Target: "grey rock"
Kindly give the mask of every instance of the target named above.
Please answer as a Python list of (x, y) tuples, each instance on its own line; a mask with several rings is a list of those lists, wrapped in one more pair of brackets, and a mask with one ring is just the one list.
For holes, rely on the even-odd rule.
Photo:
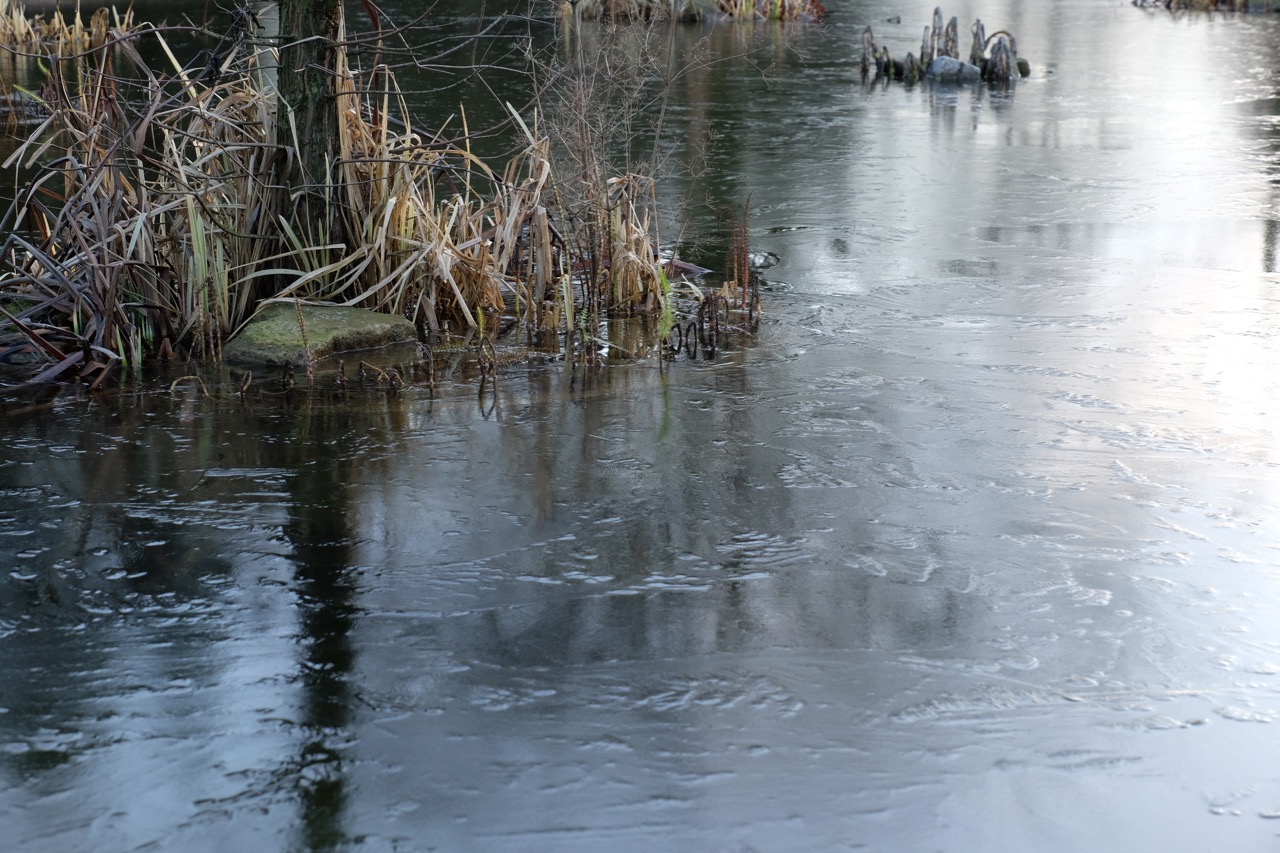
[(927, 77), (934, 80), (943, 81), (975, 82), (980, 80), (982, 75), (981, 69), (970, 63), (947, 56), (939, 56), (930, 63), (926, 72)]

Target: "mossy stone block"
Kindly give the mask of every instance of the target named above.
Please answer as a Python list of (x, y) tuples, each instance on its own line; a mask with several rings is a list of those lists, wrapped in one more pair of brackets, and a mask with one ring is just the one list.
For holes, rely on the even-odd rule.
[[(313, 362), (344, 352), (378, 348), (415, 339), (415, 328), (411, 322), (400, 316), (377, 313), (354, 307), (283, 303), (273, 303), (266, 307), (243, 327), (224, 347), (223, 358), (228, 362), (243, 364), (306, 366), (308, 349)], [(304, 347), (303, 326), (307, 343)]]

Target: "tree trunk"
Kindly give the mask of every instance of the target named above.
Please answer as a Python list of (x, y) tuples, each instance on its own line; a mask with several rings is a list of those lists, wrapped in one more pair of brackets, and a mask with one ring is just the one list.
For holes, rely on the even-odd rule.
[[(296, 148), (296, 155), (283, 178), (297, 206), (298, 221), (313, 236), (329, 240), (340, 239), (341, 235), (332, 232), (336, 221), (332, 210), (325, 210), (325, 188), (334, 182), (339, 141), (339, 116), (335, 87), (339, 71), (343, 8), (341, 0), (279, 0), (280, 37), (278, 83), (280, 102), (276, 125), (277, 143), (283, 147)], [(327, 233), (315, 233), (317, 226)]]

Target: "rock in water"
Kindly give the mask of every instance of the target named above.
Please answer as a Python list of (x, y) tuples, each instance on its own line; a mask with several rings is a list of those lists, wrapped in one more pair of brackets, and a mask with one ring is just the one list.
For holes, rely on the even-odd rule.
[(982, 73), (980, 68), (970, 63), (950, 57), (939, 56), (930, 63), (926, 72), (927, 77), (931, 79), (946, 82), (975, 82), (981, 79)]
[[(267, 306), (245, 325), (227, 344), (223, 352), (223, 359), (232, 363), (305, 366), (309, 360), (316, 361), (343, 351), (368, 349), (415, 340), (416, 334), (413, 324), (405, 318), (350, 307), (284, 303), (274, 303)], [(303, 319), (300, 326), (299, 312)]]

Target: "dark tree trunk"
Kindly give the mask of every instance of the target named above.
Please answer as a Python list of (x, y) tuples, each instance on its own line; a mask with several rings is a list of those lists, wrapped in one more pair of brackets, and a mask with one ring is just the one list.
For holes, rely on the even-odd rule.
[[(277, 142), (283, 147), (296, 147), (296, 156), (283, 177), (286, 185), (298, 204), (299, 221), (310, 230), (320, 224), (335, 225), (331, 212), (324, 209), (324, 188), (334, 180), (334, 165), (338, 156), (339, 123), (335, 87), (343, 6), (341, 0), (279, 0), (280, 37), (278, 87), (281, 100), (277, 122)], [(329, 233), (328, 239), (341, 239), (341, 234)]]

